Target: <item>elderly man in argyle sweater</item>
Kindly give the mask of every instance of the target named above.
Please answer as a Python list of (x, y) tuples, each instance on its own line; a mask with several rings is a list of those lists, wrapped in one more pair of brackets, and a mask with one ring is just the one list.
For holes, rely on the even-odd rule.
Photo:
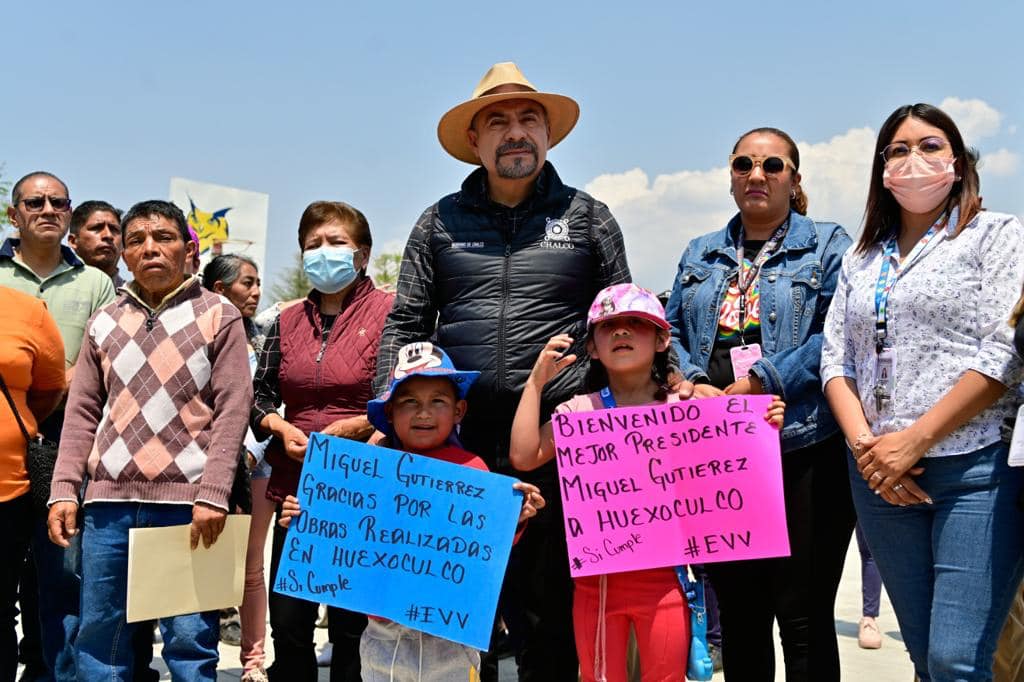
[[(126, 623), (128, 529), (191, 524), (192, 547), (213, 545), (224, 526), (229, 496), (252, 401), (252, 394), (245, 335), (239, 312), (227, 299), (204, 290), (196, 278), (184, 275), (184, 265), (194, 249), (182, 211), (166, 201), (147, 201), (132, 207), (123, 219), (124, 258), (135, 279), (115, 301), (100, 309), (89, 321), (70, 392), (50, 501), (49, 528), (52, 541), (64, 546), (78, 530), (78, 498), (86, 473), (89, 477), (83, 511), (83, 575), (80, 630), (75, 651), (79, 680), (130, 678), (134, 624)], [(163, 655), (175, 680), (212, 680), (216, 678), (218, 627), (216, 611), (162, 619)]]

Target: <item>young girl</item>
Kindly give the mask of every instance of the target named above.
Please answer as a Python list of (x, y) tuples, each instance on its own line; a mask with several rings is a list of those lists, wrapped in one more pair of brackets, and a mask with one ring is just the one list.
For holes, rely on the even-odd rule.
[[(673, 567), (576, 578), (573, 609), (575, 637), (583, 682), (617, 682), (626, 680), (626, 656), (630, 624), (635, 629), (644, 682), (684, 680), (690, 637), (689, 610)], [(653, 293), (632, 284), (616, 284), (599, 292), (589, 311), (586, 348), (592, 359), (589, 380), (592, 388), (609, 388), (604, 397), (598, 392), (577, 396), (555, 408), (558, 413), (589, 411), (612, 406), (626, 407), (679, 401), (679, 396), (668, 388), (669, 327), (662, 306)], [(542, 389), (557, 373), (578, 359), (574, 354), (565, 355), (573, 340), (564, 334), (553, 337), (541, 352), (524, 389), (513, 425), (510, 459), (519, 470), (532, 470), (554, 458), (555, 448), (550, 421), (538, 429)], [(780, 428), (784, 405), (776, 398), (765, 418)]]

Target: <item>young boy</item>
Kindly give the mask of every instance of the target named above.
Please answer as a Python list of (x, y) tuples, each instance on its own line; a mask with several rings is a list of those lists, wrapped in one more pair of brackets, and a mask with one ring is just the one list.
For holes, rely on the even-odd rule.
[[(377, 444), (485, 471), (488, 466), (478, 457), (462, 448), (455, 431), (467, 409), (466, 394), (480, 372), (457, 370), (445, 352), (429, 342), (407, 344), (399, 352), (387, 391), (368, 403), (368, 417), (372, 425), (387, 438)], [(364, 682), (408, 681), (437, 682), (477, 679), (480, 657), (477, 650), (372, 615), (360, 641), (361, 674)], [(512, 487), (523, 492), (523, 503), (517, 528), (517, 538), (527, 520), (546, 504), (538, 487), (518, 481)], [(288, 495), (283, 504), (281, 524), (286, 526), (301, 510), (297, 498)]]

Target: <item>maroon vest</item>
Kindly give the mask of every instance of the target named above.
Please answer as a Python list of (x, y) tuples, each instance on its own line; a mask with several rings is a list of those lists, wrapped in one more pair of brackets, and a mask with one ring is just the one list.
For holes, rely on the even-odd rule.
[[(367, 402), (373, 398), (371, 383), (375, 374), (378, 345), (394, 296), (375, 288), (370, 278), (361, 278), (347, 297), (325, 340), (323, 333), (317, 294), (283, 311), (280, 317), (280, 344), (281, 356), (278, 379), (286, 420), (306, 433), (320, 431), (335, 420), (365, 415)], [(273, 468), (267, 496), (279, 499), (296, 491), (302, 464), (286, 456), (280, 442), (275, 439), (268, 448), (266, 458)]]

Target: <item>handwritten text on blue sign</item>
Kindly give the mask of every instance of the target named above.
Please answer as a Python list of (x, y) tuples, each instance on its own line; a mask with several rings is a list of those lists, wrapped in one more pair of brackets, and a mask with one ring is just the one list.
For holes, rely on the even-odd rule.
[(513, 490), (511, 478), (425, 457), (314, 433), (310, 437), (297, 495), (303, 513), (291, 521), (274, 587), (275, 592), (386, 618), (401, 624), (483, 650), (488, 647), (499, 593), (521, 505), (521, 493)]

